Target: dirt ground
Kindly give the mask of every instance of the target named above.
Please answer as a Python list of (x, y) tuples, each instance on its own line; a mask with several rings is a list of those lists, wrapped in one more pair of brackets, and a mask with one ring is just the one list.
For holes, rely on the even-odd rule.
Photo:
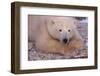
[(52, 53), (49, 54), (42, 52), (41, 51), (36, 49), (35, 45), (34, 43), (33, 47), (28, 49), (28, 59), (29, 61), (36, 60), (49, 60), (62, 59), (74, 59), (78, 58), (76, 59), (81, 58), (87, 58), (88, 56), (87, 50), (88, 48), (87, 44), (88, 40), (88, 24), (86, 23), (79, 23), (81, 24), (77, 26), (79, 27), (77, 28), (84, 41), (85, 45), (83, 50), (79, 50), (77, 54), (78, 55), (70, 56), (66, 56), (59, 54), (50, 54)]

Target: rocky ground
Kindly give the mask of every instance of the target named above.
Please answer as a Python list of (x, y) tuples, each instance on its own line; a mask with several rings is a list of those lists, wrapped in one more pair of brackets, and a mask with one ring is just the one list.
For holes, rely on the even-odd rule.
[(28, 59), (29, 61), (36, 60), (48, 60), (61, 59), (70, 59), (83, 58), (87, 58), (88, 57), (87, 53), (88, 55), (87, 51), (88, 45), (87, 47), (88, 33), (88, 28), (87, 23), (79, 23), (81, 24), (77, 26), (79, 27), (77, 28), (80, 34), (84, 40), (85, 46), (83, 50), (79, 50), (77, 54), (78, 55), (72, 56), (66, 56), (59, 54), (50, 54), (52, 53), (49, 54), (42, 52), (36, 49), (35, 44), (34, 45), (32, 48), (28, 49)]

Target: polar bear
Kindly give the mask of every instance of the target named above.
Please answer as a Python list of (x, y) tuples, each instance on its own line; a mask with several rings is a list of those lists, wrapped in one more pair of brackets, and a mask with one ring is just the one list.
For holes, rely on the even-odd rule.
[(82, 49), (84, 44), (83, 41), (83, 40), (80, 35), (78, 31), (77, 30), (76, 23), (77, 25), (77, 20), (73, 17), (60, 17), (56, 16), (58, 17), (54, 16), (35, 16), (29, 15), (28, 22), (29, 20), (28, 25), (28, 35), (29, 41), (34, 42), (35, 42), (35, 44), (36, 48), (37, 48), (42, 51), (48, 53), (58, 53), (66, 55), (73, 53), (77, 52), (75, 51), (78, 50)]

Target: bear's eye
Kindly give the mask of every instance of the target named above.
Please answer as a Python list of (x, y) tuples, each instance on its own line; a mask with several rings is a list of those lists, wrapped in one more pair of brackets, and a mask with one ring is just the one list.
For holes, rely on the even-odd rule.
[(67, 31), (70, 32), (70, 29)]
[(63, 30), (59, 29), (60, 32)]

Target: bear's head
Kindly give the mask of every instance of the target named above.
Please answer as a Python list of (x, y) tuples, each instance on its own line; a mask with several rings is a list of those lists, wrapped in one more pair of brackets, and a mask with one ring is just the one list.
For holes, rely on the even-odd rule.
[(65, 44), (69, 43), (72, 38), (74, 38), (77, 30), (76, 29), (76, 25), (75, 27), (76, 23), (76, 20), (74, 18), (70, 17), (52, 17), (48, 19), (47, 26), (48, 32), (51, 36), (52, 37), (57, 40), (58, 40), (63, 43)]

